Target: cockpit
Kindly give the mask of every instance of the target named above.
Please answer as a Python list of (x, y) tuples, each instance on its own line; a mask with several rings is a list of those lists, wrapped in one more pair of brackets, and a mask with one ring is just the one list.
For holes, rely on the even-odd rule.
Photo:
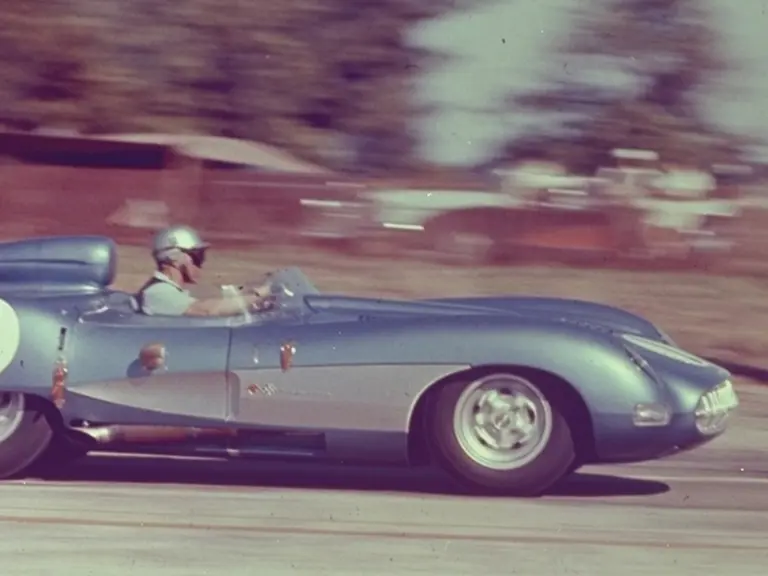
[(263, 314), (244, 313), (234, 317), (202, 317), (146, 316), (139, 311), (133, 294), (113, 287), (118, 271), (117, 247), (112, 239), (102, 236), (65, 236), (57, 237), (34, 238), (0, 244), (0, 289), (24, 296), (64, 296), (75, 299), (81, 322), (93, 322), (123, 324), (180, 326), (225, 325), (255, 323), (278, 317), (295, 317), (307, 312), (304, 296), (319, 294), (318, 290), (298, 268), (292, 267), (277, 270), (267, 276), (275, 301), (273, 309)]
[[(304, 274), (297, 268), (284, 268), (268, 275), (268, 283), (271, 287), (274, 304), (271, 308), (262, 312), (252, 312), (245, 308), (242, 313), (234, 316), (206, 317), (147, 315), (141, 312), (135, 298), (135, 294), (119, 290), (106, 290), (92, 299), (80, 310), (82, 322), (91, 322), (123, 324), (178, 326), (232, 326), (256, 324), (279, 318), (297, 318), (308, 312), (305, 302), (305, 296), (319, 293)], [(223, 291), (236, 290), (241, 287), (224, 286), (218, 288)], [(242, 288), (247, 291), (251, 285), (247, 283)], [(263, 279), (258, 285), (264, 284)]]

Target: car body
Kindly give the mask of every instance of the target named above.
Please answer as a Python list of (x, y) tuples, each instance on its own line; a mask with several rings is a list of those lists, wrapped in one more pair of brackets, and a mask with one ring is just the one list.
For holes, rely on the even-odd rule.
[(440, 465), (473, 489), (517, 495), (538, 494), (584, 463), (645, 461), (702, 444), (721, 434), (738, 402), (727, 371), (679, 349), (650, 322), (623, 310), (588, 302), (530, 297), (465, 298), (398, 301), (321, 294), (296, 267), (271, 274), (276, 306), (263, 314), (223, 318), (147, 316), (136, 311), (132, 295), (109, 287), (117, 274), (116, 246), (108, 237), (84, 236), (32, 239), (0, 245), (0, 316), (5, 332), (0, 345), (0, 477), (22, 474), (32, 466), (95, 450), (264, 458), (272, 457), (399, 465)]
[(594, 177), (534, 174), (532, 178), (515, 176), (502, 185), (462, 189), (362, 188), (356, 193), (350, 187), (348, 197), (322, 201), (302, 199), (304, 213), (300, 235), (308, 239), (328, 241), (363, 254), (391, 254), (394, 247), (421, 254), (430, 254), (446, 263), (471, 265), (532, 260), (565, 260), (571, 262), (620, 262), (639, 258), (648, 266), (650, 255), (659, 262), (679, 266), (695, 266), (716, 261), (733, 250), (735, 241), (731, 228), (739, 213), (739, 205), (732, 200), (709, 197), (696, 200), (677, 198), (651, 192), (660, 173), (651, 169), (600, 168)]

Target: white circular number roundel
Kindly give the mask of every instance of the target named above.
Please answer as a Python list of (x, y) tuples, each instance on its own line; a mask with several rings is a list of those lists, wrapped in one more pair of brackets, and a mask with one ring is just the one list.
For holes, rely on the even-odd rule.
[(11, 363), (19, 347), (20, 339), (20, 325), (18, 316), (12, 306), (4, 300), (0, 299), (0, 373), (4, 371)]

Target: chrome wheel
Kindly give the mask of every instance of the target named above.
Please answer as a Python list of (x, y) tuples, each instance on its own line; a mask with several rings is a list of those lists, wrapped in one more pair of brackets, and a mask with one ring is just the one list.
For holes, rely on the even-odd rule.
[(0, 396), (0, 444), (8, 439), (20, 426), (24, 414), (25, 404), (24, 395), (17, 393), (2, 393)]
[(440, 235), (436, 241), (435, 248), (438, 253), (441, 257), (447, 258), (459, 264), (472, 264), (477, 265), (484, 264), (490, 261), (494, 243), (493, 239), (486, 234), (479, 232), (447, 232)]
[(552, 434), (553, 416), (551, 406), (543, 394), (528, 380), (509, 374), (496, 374), (479, 379), (469, 385), (463, 392), (456, 403), (453, 419), (454, 434), (464, 453), (477, 464), (493, 470), (506, 471), (520, 468), (538, 457), (547, 445)]

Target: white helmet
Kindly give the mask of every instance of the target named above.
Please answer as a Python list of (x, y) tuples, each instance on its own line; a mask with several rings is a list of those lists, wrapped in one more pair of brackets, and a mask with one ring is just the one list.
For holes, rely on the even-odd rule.
[(155, 236), (152, 247), (152, 254), (155, 260), (158, 264), (166, 262), (176, 263), (182, 254), (187, 254), (193, 257), (193, 260), (199, 258), (201, 262), (194, 262), (198, 266), (202, 264), (202, 256), (204, 252), (211, 244), (204, 242), (198, 232), (191, 227), (183, 225), (176, 225), (164, 229), (158, 232)]

